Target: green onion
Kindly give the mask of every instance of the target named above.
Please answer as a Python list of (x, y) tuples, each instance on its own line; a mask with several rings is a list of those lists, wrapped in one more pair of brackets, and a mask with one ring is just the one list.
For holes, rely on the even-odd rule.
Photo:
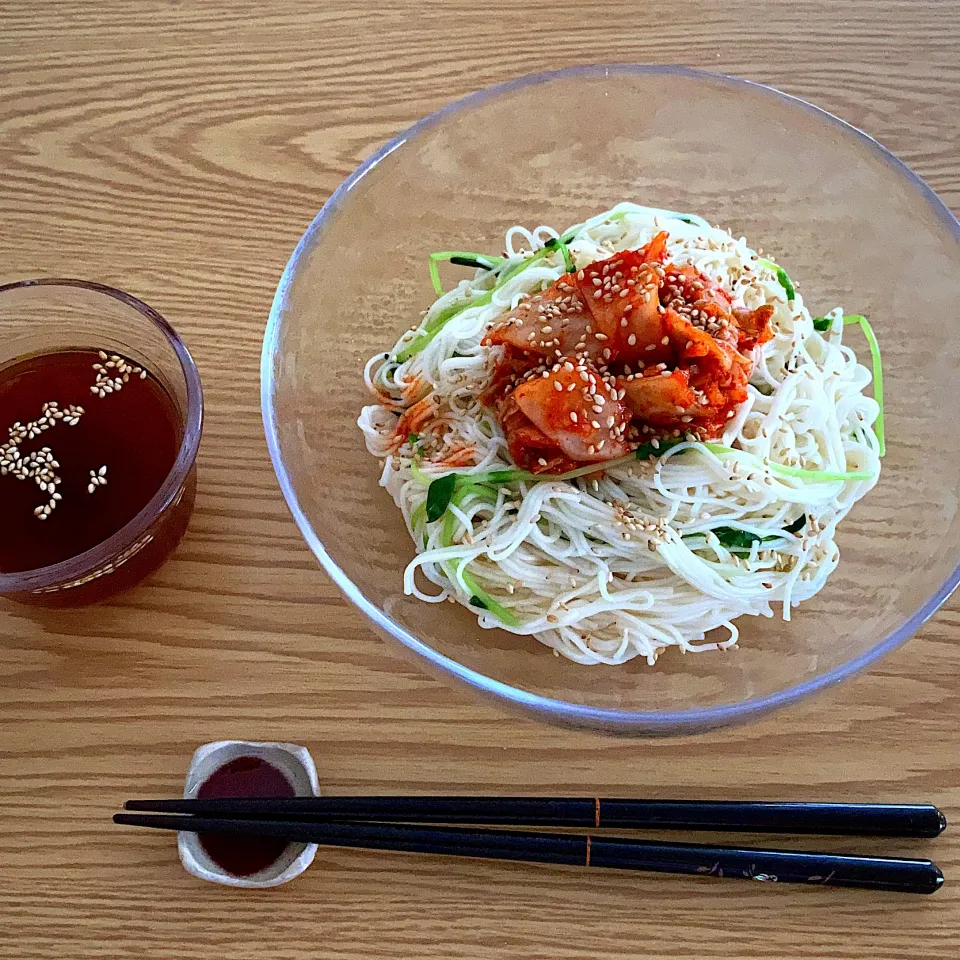
[(412, 433), (408, 433), (407, 442), (411, 445), (415, 444), (420, 438), (419, 434), (411, 432)]
[(638, 460), (648, 460), (652, 456), (656, 458), (661, 454), (684, 441), (680, 439), (673, 440), (660, 440), (655, 444), (651, 442), (644, 443), (634, 451), (633, 457)]
[(879, 454), (882, 458), (885, 454), (884, 407), (882, 366), (880, 350), (878, 342), (872, 327), (863, 315), (848, 315), (843, 318), (844, 326), (856, 323), (860, 325), (868, 344), (871, 353), (874, 385), (873, 391), (879, 410), (874, 426), (879, 445)]
[(458, 302), (447, 307), (425, 325), (424, 332), (411, 341), (400, 351), (396, 355), (395, 360), (401, 364), (417, 354), (432, 341), (438, 332), (452, 319), (469, 308), (487, 305), (492, 301), (493, 293), (514, 276), (532, 264), (539, 257), (536, 255), (531, 259), (519, 264), (500, 279), (494, 288), (470, 300)]
[(432, 479), (420, 469), (416, 461), (414, 460), (410, 462), (411, 474), (420, 486), (427, 488), (431, 485)]
[[(785, 539), (782, 535), (776, 535), (763, 536), (738, 528), (726, 526), (721, 526), (709, 531), (716, 536), (721, 546), (740, 556), (747, 555), (754, 543), (776, 542)], [(807, 520), (806, 514), (802, 513), (797, 519), (782, 529), (784, 533), (797, 533), (802, 529)], [(683, 539), (693, 539), (704, 534), (692, 534)]]
[[(474, 490), (475, 484), (471, 482), (466, 483), (461, 489), (454, 491), (456, 480), (464, 476), (453, 473), (440, 478), (432, 483), (428, 491), (427, 520), (439, 520), (439, 515), (431, 518), (429, 503), (430, 494), (438, 480), (451, 480), (449, 496), (444, 492), (446, 500), (443, 510), (445, 514), (441, 541), (444, 547), (452, 545), (455, 528), (455, 519), (453, 514), (446, 509), (451, 500), (458, 505)], [(481, 588), (476, 580), (464, 565), (461, 574), (462, 579), (471, 593), (470, 604), (488, 610), (506, 625), (515, 627), (519, 625), (519, 621), (515, 615), (498, 603), (485, 591)], [(451, 580), (456, 580), (456, 573), (451, 563), (447, 562), (441, 564)], [(436, 504), (441, 503), (441, 495), (437, 494)]]
[(748, 550), (755, 543), (780, 540), (781, 536), (761, 536), (742, 529), (726, 526), (721, 526), (710, 531), (715, 535), (722, 546), (729, 549)]
[(813, 325), (815, 330), (819, 332), (824, 332), (830, 329), (833, 324), (832, 318), (824, 317), (818, 317), (813, 319)]
[(493, 270), (506, 260), (505, 258), (483, 254), (465, 253), (458, 253), (448, 259), (451, 264), (478, 269), (488, 270)]
[(790, 533), (797, 533), (803, 528), (807, 521), (806, 513), (801, 513), (797, 519), (785, 527), (784, 526), (784, 531)]
[[(504, 469), (481, 474), (451, 473), (441, 478), (456, 477), (455, 485), (462, 484), (467, 486), (488, 485), (495, 487), (502, 484), (521, 482), (535, 483), (542, 482), (568, 481), (628, 464), (638, 459), (647, 459), (687, 441), (678, 439), (660, 441), (660, 447), (655, 449), (651, 443), (644, 444), (628, 456), (592, 464), (561, 474), (536, 474), (518, 469)], [(687, 449), (701, 449), (709, 451), (719, 457), (731, 456), (751, 462), (761, 469), (766, 468), (782, 475), (815, 482), (850, 481), (871, 479), (874, 475), (868, 471), (820, 471), (792, 467), (763, 459), (747, 452), (718, 444), (708, 442), (696, 444)]]
[(445, 308), (426, 325), (424, 332), (411, 341), (400, 351), (396, 354), (395, 359), (399, 364), (405, 362), (417, 354), (433, 340), (437, 332), (448, 322), (460, 313), (471, 307), (485, 305), (492, 301), (492, 291), (488, 291), (480, 296), (465, 302), (459, 302)]
[(708, 442), (700, 445), (705, 449), (719, 456), (731, 456), (751, 462), (762, 468), (767, 468), (773, 472), (783, 475), (813, 482), (822, 482), (864, 480), (871, 479), (874, 475), (868, 471), (820, 471), (793, 467), (781, 464), (761, 458), (747, 452)]
[(785, 291), (788, 302), (795, 300), (795, 289), (789, 276), (784, 269), (772, 261), (760, 258), (758, 262), (769, 269), (775, 271), (778, 281)]
[(576, 270), (568, 246), (562, 237), (557, 239), (557, 244), (563, 256), (565, 268), (567, 273), (572, 273)]
[[(560, 238), (553, 238), (529, 258), (520, 262), (498, 278), (494, 288), (470, 300), (457, 302), (445, 308), (424, 326), (424, 331), (403, 347), (394, 358), (399, 363), (403, 363), (415, 356), (434, 339), (437, 332), (456, 316), (467, 309), (489, 304), (495, 291), (539, 260), (549, 255), (574, 239), (578, 234), (580, 227), (568, 229)], [(436, 276), (434, 286), (438, 293), (443, 293), (439, 286), (439, 274), (433, 257), (441, 258), (441, 254), (433, 254), (431, 258), (431, 280)], [(612, 222), (620, 220), (626, 216), (626, 212), (611, 214), (608, 220)], [(564, 257), (566, 266), (568, 262), (569, 250)], [(569, 260), (568, 273), (572, 269), (572, 260)], [(455, 255), (464, 255), (459, 250)], [(477, 256), (472, 253), (466, 256)]]
[(500, 257), (494, 257), (466, 251), (441, 251), (429, 254), (429, 270), (432, 284), (438, 296), (444, 293), (440, 279), (438, 267), (439, 262), (447, 261), (465, 266), (472, 266), (491, 271), (505, 260)]
[[(778, 541), (784, 538), (780, 535), (763, 536), (738, 528), (726, 526), (714, 528), (711, 532), (715, 535), (722, 546), (729, 549), (749, 550), (754, 543), (758, 543)], [(802, 529), (806, 522), (806, 514), (801, 514), (797, 519), (782, 529), (787, 533), (795, 533)]]
[(428, 487), (426, 503), (426, 517), (429, 522), (434, 522), (440, 519), (446, 511), (453, 496), (457, 481), (457, 474), (450, 473), (433, 480)]
[(472, 594), (470, 602), (476, 606), (481, 606), (493, 614), (503, 623), (508, 626), (515, 627), (519, 626), (520, 621), (513, 613), (501, 605), (479, 586), (478, 582), (465, 566), (461, 572), (461, 578)]
[(446, 546), (450, 545), (453, 541), (455, 526), (455, 517), (453, 513), (446, 508), (442, 514), (443, 520), (443, 526), (441, 542)]
[(443, 545), (450, 545), (453, 541), (455, 526), (455, 515), (447, 508), (451, 505), (459, 507), (469, 494), (473, 493), (481, 499), (495, 501), (497, 497), (483, 486), (470, 482), (461, 482), (466, 478), (456, 474), (449, 474), (455, 478), (454, 490), (447, 505), (442, 514), (444, 522), (442, 537)]
[(428, 535), (426, 529), (426, 508), (425, 503), (420, 503), (411, 515), (410, 523), (412, 532), (416, 532), (421, 526), (424, 528), (421, 538), (424, 550), (428, 550)]

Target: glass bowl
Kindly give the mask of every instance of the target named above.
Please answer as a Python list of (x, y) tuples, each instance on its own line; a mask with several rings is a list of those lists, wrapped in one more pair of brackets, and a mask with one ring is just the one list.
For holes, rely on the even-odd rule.
[[(202, 431), (203, 399), (199, 373), (183, 341), (158, 312), (128, 293), (86, 280), (52, 278), (20, 281), (0, 286), (0, 368), (29, 356), (79, 348), (111, 351), (141, 364), (158, 379), (176, 407), (180, 422), (178, 454), (165, 480), (147, 504), (120, 529), (100, 543), (71, 558), (45, 567), (0, 574), (0, 597), (47, 607), (77, 606), (100, 601), (135, 585), (160, 566), (181, 540), (193, 511), (196, 489), (196, 459)], [(139, 424), (130, 442), (148, 442), (149, 424)]]
[[(921, 180), (871, 138), (815, 107), (761, 85), (680, 68), (618, 66), (574, 69), (524, 78), (467, 97), (412, 126), (366, 161), (326, 203), (291, 256), (272, 305), (262, 359), (262, 406), (270, 453), (286, 498), (305, 539), (330, 576), (381, 635), (393, 637), (441, 674), (464, 681), (488, 697), (548, 720), (630, 734), (690, 733), (755, 717), (845, 679), (904, 641), (942, 604), (958, 582), (960, 423), (948, 398), (960, 395), (960, 337), (952, 336), (952, 308), (960, 299), (960, 225)], [(414, 552), (399, 511), (379, 484), (379, 464), (367, 452), (355, 419), (368, 398), (361, 373), (366, 359), (393, 344), (434, 299), (426, 259), (432, 250), (501, 250), (505, 228), (516, 223), (564, 228), (624, 200), (699, 213), (774, 256), (797, 282), (815, 315), (839, 305), (871, 318), (885, 357), (887, 451), (879, 484), (839, 526), (840, 565), (822, 592), (794, 611), (792, 621), (742, 617), (737, 651), (683, 656), (673, 649), (652, 668), (639, 658), (617, 667), (584, 667), (559, 658), (534, 639), (481, 629), (469, 611), (453, 604), (426, 604), (403, 595), (401, 574)]]

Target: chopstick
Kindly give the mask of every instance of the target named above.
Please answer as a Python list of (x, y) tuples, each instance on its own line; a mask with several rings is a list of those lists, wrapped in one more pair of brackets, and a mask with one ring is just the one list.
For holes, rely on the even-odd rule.
[(751, 879), (755, 880), (839, 886), (922, 894), (934, 893), (941, 886), (944, 877), (935, 864), (927, 860), (855, 856), (666, 842), (651, 842), (608, 837), (475, 829), (459, 829), (376, 823), (323, 823), (288, 820), (246, 820), (183, 815), (117, 814), (113, 819), (117, 824), (172, 830), (274, 838), (323, 845), (495, 859)]
[(332, 797), (131, 800), (124, 804), (126, 810), (217, 816), (222, 818), (261, 816), (321, 821), (364, 820), (402, 822), (528, 826), (564, 826), (712, 830), (803, 834), (929, 838), (939, 835), (947, 824), (944, 814), (931, 804), (876, 804), (643, 800), (591, 798), (519, 798), (428, 796)]

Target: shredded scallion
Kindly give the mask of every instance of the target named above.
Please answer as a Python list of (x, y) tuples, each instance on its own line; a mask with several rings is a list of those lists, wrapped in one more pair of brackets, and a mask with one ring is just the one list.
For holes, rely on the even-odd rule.
[(844, 325), (859, 324), (867, 341), (871, 353), (872, 363), (874, 400), (878, 403), (879, 411), (874, 426), (875, 433), (879, 444), (879, 454), (882, 458), (885, 454), (884, 405), (882, 363), (879, 345), (872, 327), (865, 317), (861, 315), (848, 315), (843, 318)]

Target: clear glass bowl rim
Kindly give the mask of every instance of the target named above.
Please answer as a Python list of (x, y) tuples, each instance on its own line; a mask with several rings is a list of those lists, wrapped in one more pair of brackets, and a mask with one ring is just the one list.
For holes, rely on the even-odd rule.
[(156, 310), (132, 295), (113, 287), (92, 281), (72, 278), (36, 278), (0, 284), (0, 295), (19, 288), (51, 286), (79, 288), (110, 297), (132, 308), (156, 327), (175, 352), (185, 381), (187, 402), (183, 436), (177, 458), (160, 489), (137, 515), (111, 537), (73, 558), (41, 568), (0, 575), (0, 595), (24, 592), (73, 580), (114, 557), (143, 535), (174, 501), (195, 462), (202, 433), (203, 413), (203, 392), (198, 370), (185, 344), (175, 330)]
[(531, 713), (561, 724), (585, 725), (622, 733), (691, 733), (749, 719), (790, 704), (854, 675), (905, 642), (937, 611), (960, 583), (960, 565), (902, 626), (861, 655), (824, 674), (769, 695), (729, 705), (681, 711), (644, 712), (594, 708), (545, 697), (493, 679), (443, 656), (392, 620), (355, 585), (327, 552), (300, 506), (281, 454), (271, 399), (275, 386), (274, 361), (278, 350), (283, 303), (299, 263), (322, 232), (328, 219), (345, 203), (351, 190), (369, 171), (396, 149), (454, 114), (475, 107), (501, 95), (562, 78), (639, 74), (674, 75), (759, 92), (811, 113), (846, 132), (908, 180), (960, 243), (960, 222), (923, 179), (869, 135), (831, 113), (769, 86), (740, 78), (681, 66), (615, 64), (573, 67), (523, 76), (467, 95), (422, 118), (383, 145), (344, 180), (319, 211), (294, 250), (279, 281), (266, 328), (261, 360), (261, 409), (269, 452), (285, 499), (305, 541), (334, 583), (375, 625), (446, 674)]

